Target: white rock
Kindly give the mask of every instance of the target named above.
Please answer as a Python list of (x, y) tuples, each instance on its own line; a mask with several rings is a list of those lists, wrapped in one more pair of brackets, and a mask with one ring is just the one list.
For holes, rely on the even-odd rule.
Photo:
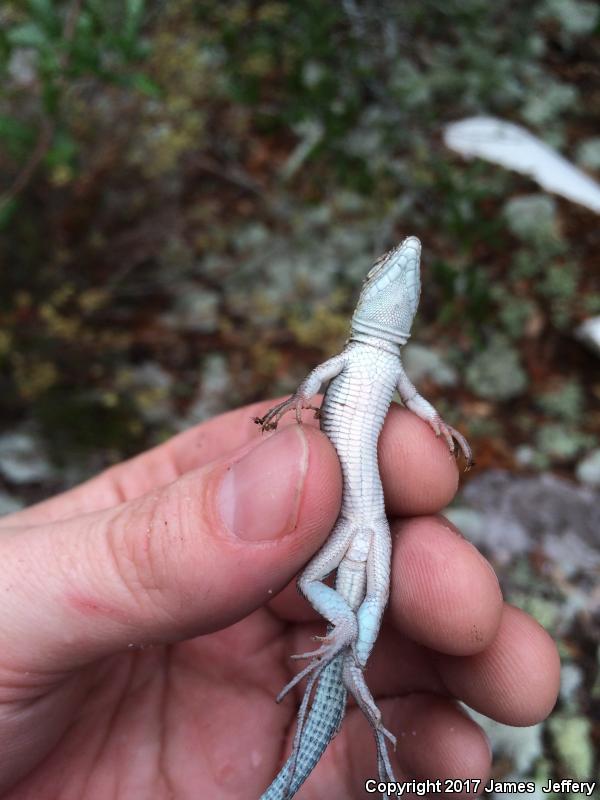
[(218, 326), (219, 296), (216, 292), (205, 290), (190, 284), (185, 284), (178, 291), (174, 309), (162, 317), (174, 328), (205, 333), (214, 331)]
[(571, 705), (577, 701), (577, 695), (583, 683), (584, 677), (582, 668), (571, 662), (566, 662), (561, 667), (560, 692), (560, 697), (564, 704)]
[(134, 396), (139, 413), (147, 422), (156, 423), (170, 419), (173, 412), (171, 397), (171, 391), (173, 380), (172, 375), (155, 362), (148, 361), (125, 370), (119, 375), (117, 382), (118, 388)]
[(574, 531), (565, 530), (559, 534), (548, 534), (543, 539), (543, 551), (555, 564), (559, 565), (562, 574), (568, 578), (582, 572), (587, 572), (595, 574), (600, 566), (600, 551), (589, 544)]
[(455, 386), (458, 381), (457, 371), (446, 363), (439, 353), (422, 345), (411, 343), (404, 348), (402, 355), (403, 364), (409, 377), (414, 383), (418, 383), (425, 378), (429, 378), (439, 386)]
[(510, 230), (518, 237), (527, 240), (541, 237), (548, 238), (556, 235), (557, 228), (556, 211), (556, 203), (554, 199), (544, 194), (530, 194), (512, 198), (504, 205), (503, 212)]
[(2, 516), (13, 513), (19, 510), (23, 507), (23, 503), (17, 498), (5, 492), (0, 490), (0, 516)]
[(543, 188), (583, 205), (596, 212), (600, 213), (600, 185), (581, 170), (523, 127), (492, 117), (483, 116), (470, 118), (447, 125), (444, 130), (444, 142), (451, 149), (468, 158), (478, 157), (530, 176)]
[(584, 167), (592, 169), (600, 169), (600, 137), (593, 137), (583, 141), (578, 145), (576, 157), (578, 162)]
[(535, 762), (543, 753), (543, 746), (542, 739), (543, 725), (539, 724), (532, 726), (518, 728), (499, 723), (468, 707), (463, 705), (463, 707), (474, 720), (485, 732), (489, 738), (494, 756), (502, 755), (510, 760), (516, 773), (521, 776), (527, 776), (532, 770)]
[(589, 486), (596, 488), (600, 488), (600, 449), (596, 449), (589, 453), (576, 467), (576, 476), (579, 481)]
[(493, 555), (501, 563), (505, 563), (515, 556), (541, 547), (549, 558), (567, 575), (597, 570), (600, 559), (597, 533), (600, 528), (600, 493), (591, 487), (581, 486), (548, 473), (530, 476), (516, 475), (500, 470), (488, 470), (473, 478), (463, 489), (461, 502), (484, 516), (482, 527), (485, 533), (480, 540), (473, 539), (474, 543)]
[(202, 364), (199, 392), (191, 405), (184, 421), (184, 427), (203, 421), (223, 411), (235, 396), (230, 372), (226, 358), (219, 354), (214, 354), (207, 357)]
[(600, 355), (600, 316), (589, 318), (579, 325), (575, 332), (575, 336), (586, 345), (594, 352), (598, 355)]
[(0, 435), (0, 473), (9, 481), (16, 484), (33, 483), (42, 481), (51, 477), (54, 471), (47, 457), (42, 444), (35, 436), (26, 432), (17, 431)]

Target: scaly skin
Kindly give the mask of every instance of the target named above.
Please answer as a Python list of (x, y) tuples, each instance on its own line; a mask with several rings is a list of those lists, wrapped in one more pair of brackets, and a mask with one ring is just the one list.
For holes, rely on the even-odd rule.
[[(256, 421), (265, 430), (274, 429), (283, 414), (294, 409), (298, 421), (323, 382), (330, 381), (320, 411), (321, 427), (337, 450), (343, 477), (341, 512), (329, 537), (298, 578), (299, 590), (329, 623), (328, 632), (317, 649), (294, 657), (310, 661), (279, 694), (278, 701), (305, 676), (310, 678), (300, 710), (292, 755), (260, 800), (289, 800), (304, 782), (339, 729), (344, 714), (347, 692), (351, 693), (373, 728), (376, 743), (379, 776), (382, 781), (395, 781), (385, 739), (395, 744), (395, 738), (382, 724), (381, 715), (364, 680), (363, 671), (376, 640), (389, 593), (391, 541), (377, 459), (377, 441), (395, 390), (408, 408), (431, 425), (436, 434), (444, 436), (453, 454), (456, 440), (470, 465), (472, 452), (463, 436), (444, 423), (433, 407), (421, 397), (404, 372), (400, 356), (401, 347), (407, 341), (418, 303), (420, 288), (420, 241), (412, 236), (378, 260), (367, 275), (352, 322), (351, 335), (343, 351), (314, 369), (291, 397)], [(327, 586), (323, 580), (336, 569), (335, 589)], [(315, 685), (315, 696), (307, 716), (308, 705)]]

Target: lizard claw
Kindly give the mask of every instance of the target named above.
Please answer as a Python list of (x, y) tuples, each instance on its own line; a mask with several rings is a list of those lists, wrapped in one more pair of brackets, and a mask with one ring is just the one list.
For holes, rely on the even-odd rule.
[[(323, 655), (327, 655), (331, 650), (331, 646), (326, 643), (314, 650), (299, 654), (294, 654), (289, 657), (293, 660), (302, 660), (312, 658), (320, 659)], [(327, 637), (315, 637), (313, 638), (324, 642), (327, 642)]]
[(310, 663), (296, 675), (284, 688), (276, 698), (279, 703), (293, 687), (309, 674), (317, 675), (345, 648), (350, 646), (354, 653), (354, 647), (357, 636), (357, 629), (355, 619), (350, 622), (337, 624), (324, 638), (319, 636), (313, 637), (323, 643), (316, 650), (292, 655), (293, 660), (311, 659)]
[(316, 660), (308, 665), (291, 679), (276, 697), (276, 702), (280, 704), (285, 697), (303, 678), (312, 673), (312, 679), (316, 679), (328, 663)]
[(358, 633), (357, 620), (353, 617), (339, 622), (324, 636), (314, 636), (313, 639), (322, 643), (317, 649), (291, 656), (292, 660), (313, 659), (328, 663), (344, 648), (350, 646), (354, 652)]
[(465, 437), (457, 430), (443, 421), (440, 417), (436, 417), (430, 420), (430, 424), (435, 433), (438, 437), (442, 435), (447, 443), (449, 450), (452, 455), (457, 455), (456, 443), (458, 446), (466, 461), (465, 471), (469, 470), (474, 465), (472, 450)]
[(358, 706), (366, 717), (373, 729), (377, 747), (380, 778), (387, 780), (394, 775), (387, 751), (385, 739), (389, 740), (395, 751), (397, 746), (397, 739), (383, 724), (381, 712), (365, 682), (363, 670), (351, 662), (349, 656), (345, 656), (343, 678), (345, 686), (353, 696)]
[(280, 420), (284, 414), (293, 409), (295, 412), (297, 422), (301, 425), (302, 421), (301, 414), (304, 407), (313, 408), (312, 406), (305, 405), (307, 401), (301, 395), (295, 394), (267, 411), (263, 417), (254, 417), (252, 421), (261, 426), (263, 432), (276, 429)]

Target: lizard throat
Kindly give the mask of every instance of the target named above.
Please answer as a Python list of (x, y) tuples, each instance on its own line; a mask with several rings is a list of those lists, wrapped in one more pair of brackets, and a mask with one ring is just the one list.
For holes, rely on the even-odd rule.
[(356, 315), (352, 317), (350, 341), (358, 341), (384, 349), (395, 354), (399, 353), (400, 347), (404, 345), (410, 337), (410, 333), (378, 323), (362, 319)]

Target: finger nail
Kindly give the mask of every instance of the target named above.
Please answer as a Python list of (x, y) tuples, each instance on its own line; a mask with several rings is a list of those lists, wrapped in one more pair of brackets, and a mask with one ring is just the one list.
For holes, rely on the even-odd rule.
[(308, 464), (308, 443), (301, 425), (290, 425), (264, 440), (238, 461), (233, 463), (225, 475), (219, 491), (218, 503), (221, 516), (227, 528), (239, 538), (248, 541), (256, 541), (277, 539), (293, 531), (296, 526), (299, 506)]

